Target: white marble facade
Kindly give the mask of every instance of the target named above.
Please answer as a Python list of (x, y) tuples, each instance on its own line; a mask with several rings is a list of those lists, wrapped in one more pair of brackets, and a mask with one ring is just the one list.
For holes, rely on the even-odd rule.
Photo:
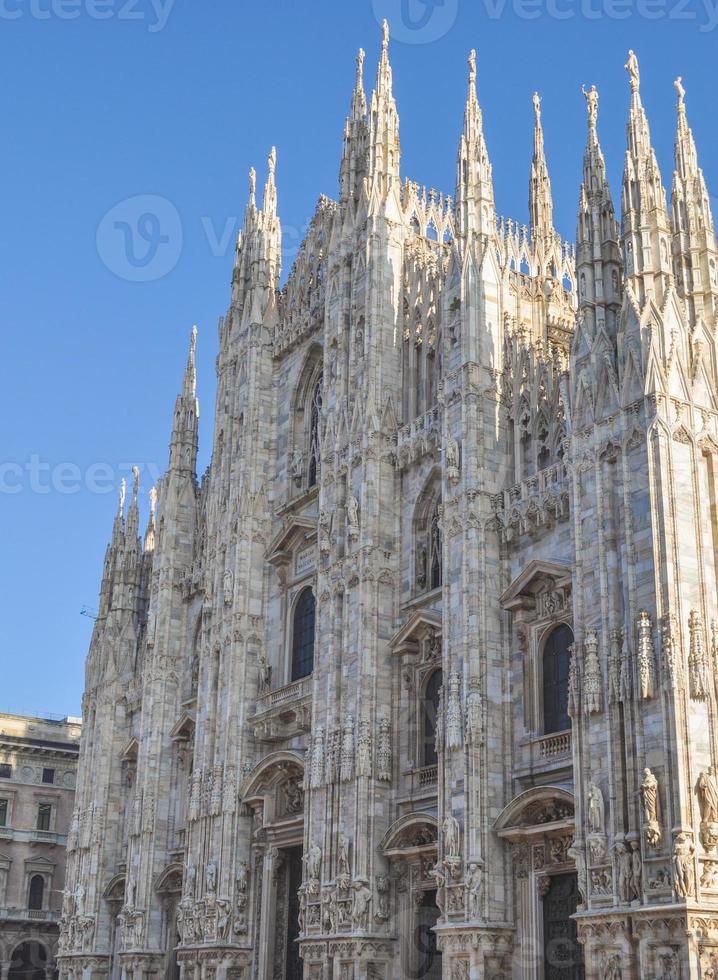
[(678, 79), (675, 174), (669, 207), (641, 101), (638, 62), (629, 54), (630, 107), (620, 223), (615, 216), (597, 133), (598, 93), (585, 90), (588, 124), (575, 246), (555, 232), (538, 96), (530, 177), (530, 228), (497, 216), (472, 55), (454, 198), (422, 189), (401, 175), (399, 129), (385, 29), (374, 91), (366, 101), (361, 51), (343, 142), (338, 198), (322, 197), (289, 278), (280, 289), (281, 234), (272, 150), (261, 208), (254, 171), (233, 273), (230, 306), (220, 325), (212, 462), (198, 481), (194, 335), (173, 424), (169, 466), (159, 485), (143, 541), (138, 532), (137, 485), (117, 514), (103, 572), (99, 615), (88, 655), (79, 783), (67, 876), (94, 928), (78, 932), (68, 909), (60, 939), (60, 980), (164, 977), (191, 980), (356, 980), (520, 978), (710, 978), (718, 971), (718, 448), (717, 250), (708, 198)]

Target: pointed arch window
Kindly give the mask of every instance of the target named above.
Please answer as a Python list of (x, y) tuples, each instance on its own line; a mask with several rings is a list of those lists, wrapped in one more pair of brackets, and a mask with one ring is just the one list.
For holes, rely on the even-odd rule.
[(561, 624), (550, 633), (544, 647), (542, 660), (543, 674), (543, 727), (544, 735), (568, 730), (572, 725), (568, 712), (569, 669), (571, 656), (571, 647), (574, 639), (572, 631), (567, 625)]
[(424, 695), (421, 706), (422, 721), (421, 726), (421, 763), (422, 767), (430, 767), (438, 764), (436, 745), (436, 734), (443, 677), (442, 669), (438, 669), (431, 674), (424, 689)]
[(321, 458), (320, 433), (320, 427), (322, 404), (322, 393), (323, 377), (320, 375), (313, 389), (311, 398), (310, 409), (309, 444), (308, 456), (309, 460), (308, 473), (308, 484), (310, 488), (316, 485), (319, 479)]
[(303, 590), (295, 606), (293, 617), (292, 642), (292, 664), (291, 677), (292, 683), (312, 674), (314, 662), (316, 604), (312, 589), (308, 587)]
[(43, 906), (44, 893), (45, 883), (42, 875), (36, 874), (31, 877), (29, 886), (28, 901), (28, 909), (37, 911), (42, 910)]

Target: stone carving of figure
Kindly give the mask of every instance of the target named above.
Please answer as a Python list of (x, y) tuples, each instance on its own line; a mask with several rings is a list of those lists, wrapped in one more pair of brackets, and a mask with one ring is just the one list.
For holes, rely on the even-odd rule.
[(349, 716), (344, 727), (342, 736), (340, 772), (342, 782), (350, 781), (353, 777), (354, 773), (354, 719)]
[(368, 928), (369, 908), (372, 900), (372, 893), (365, 879), (359, 879), (353, 883), (354, 892), (352, 910), (352, 924), (354, 929), (366, 931)]
[(190, 897), (194, 896), (196, 877), (196, 869), (194, 865), (190, 865), (187, 869), (186, 878), (186, 894)]
[(683, 103), (685, 96), (685, 89), (682, 83), (682, 76), (678, 76), (674, 82), (674, 87), (676, 90), (679, 104)]
[(644, 768), (644, 776), (640, 791), (642, 800), (646, 840), (652, 847), (657, 848), (661, 840), (661, 831), (658, 813), (658, 783), (656, 778), (649, 768)]
[(466, 737), (467, 744), (471, 746), (479, 746), (482, 741), (482, 698), (477, 679), (470, 682), (470, 689), (466, 703), (466, 717), (465, 721)]
[(134, 908), (136, 887), (134, 878), (130, 876), (127, 881), (126, 890), (126, 905), (130, 908)]
[(632, 881), (632, 875), (633, 871), (632, 866), (631, 856), (624, 842), (618, 841), (615, 846), (618, 888), (619, 899), (622, 904), (629, 904), (632, 900), (633, 896)]
[(318, 845), (313, 843), (304, 859), (306, 864), (307, 870), (310, 880), (319, 880), (321, 871), (322, 852)]
[(350, 875), (350, 841), (343, 833), (339, 838), (339, 873), (343, 875)]
[(359, 502), (354, 494), (350, 493), (347, 499), (346, 509), (349, 532), (350, 537), (357, 537), (359, 532)]
[(269, 663), (264, 652), (259, 656), (258, 664), (259, 686), (259, 691), (260, 695), (266, 694), (271, 689), (272, 667)]
[(603, 980), (622, 980), (622, 973), (620, 955), (612, 955), (614, 956), (607, 957), (604, 963), (602, 973)]
[(588, 822), (590, 831), (597, 834), (603, 833), (604, 827), (604, 811), (603, 798), (600, 790), (595, 784), (591, 784), (588, 791)]
[(237, 868), (236, 875), (236, 887), (238, 893), (246, 893), (248, 886), (249, 869), (246, 862), (240, 862)]
[(444, 852), (446, 856), (455, 857), (460, 856), (460, 829), (458, 821), (452, 814), (447, 814), (443, 822), (442, 830), (443, 828)]
[(640, 75), (638, 61), (636, 56), (633, 50), (629, 50), (627, 62), (625, 66), (624, 66), (629, 75), (631, 88), (634, 91), (638, 89), (640, 84)]
[(446, 903), (446, 876), (438, 863), (429, 874), (436, 880), (436, 903), (442, 915), (445, 915)]
[(459, 449), (458, 442), (450, 435), (446, 443), (445, 453), (445, 457), (447, 476), (450, 482), (454, 483), (458, 482), (460, 473), (459, 466)]
[(643, 872), (642, 865), (642, 860), (640, 850), (640, 844), (638, 840), (631, 840), (630, 844), (631, 852), (631, 863), (632, 867), (631, 880), (631, 885), (632, 897), (635, 899), (640, 899), (642, 890), (642, 876)]
[(327, 511), (323, 510), (319, 513), (318, 526), (319, 550), (322, 555), (326, 555), (330, 552), (331, 546), (330, 534), (331, 530), (331, 516)]
[(482, 882), (482, 869), (477, 862), (470, 862), (465, 879), (468, 918), (477, 920), (480, 916), (480, 901)]
[(75, 900), (75, 909), (76, 915), (81, 916), (84, 914), (84, 906), (86, 890), (84, 885), (80, 881), (76, 887), (74, 896)]
[(376, 887), (378, 895), (378, 902), (377, 909), (375, 913), (375, 918), (380, 921), (389, 919), (389, 902), (390, 880), (389, 875), (378, 875), (376, 879)]
[(227, 569), (224, 574), (223, 581), (223, 589), (224, 605), (231, 605), (234, 593), (234, 577), (233, 572), (229, 569)]
[(214, 894), (216, 887), (216, 866), (214, 862), (210, 861), (207, 866), (206, 872), (207, 894)]
[(597, 632), (590, 628), (586, 633), (585, 644), (584, 681), (583, 687), (584, 705), (586, 713), (599, 713), (602, 709), (602, 685), (600, 665), (598, 653), (599, 642)]
[(709, 767), (701, 773), (697, 783), (697, 788), (702, 820), (705, 823), (714, 823), (718, 822), (718, 782), (713, 768)]
[(217, 903), (217, 909), (218, 913), (217, 922), (217, 930), (219, 939), (223, 941), (227, 940), (229, 936), (229, 930), (231, 907), (230, 902), (224, 899), (220, 899)]
[(695, 845), (688, 834), (680, 832), (675, 839), (672, 857), (674, 876), (674, 887), (677, 894), (681, 897), (688, 898), (693, 896), (695, 892), (695, 872), (694, 863)]
[(302, 481), (304, 469), (304, 462), (302, 453), (299, 449), (295, 449), (292, 454), (289, 467), (291, 477), (296, 485), (299, 486)]

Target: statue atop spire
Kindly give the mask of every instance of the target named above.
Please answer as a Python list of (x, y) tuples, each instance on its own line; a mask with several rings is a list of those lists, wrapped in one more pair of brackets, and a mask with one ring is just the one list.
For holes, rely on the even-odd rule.
[(679, 110), (684, 109), (685, 103), (685, 97), (686, 91), (682, 83), (682, 76), (678, 76), (674, 82), (674, 87), (676, 90), (678, 99), (677, 106)]
[(132, 467), (133, 479), (133, 489), (132, 500), (133, 504), (136, 504), (139, 492), (139, 485), (140, 473), (139, 468), (136, 464)]
[(267, 166), (268, 170), (267, 180), (265, 186), (262, 209), (265, 215), (276, 215), (277, 196), (275, 179), (276, 171), (277, 154), (276, 147), (272, 146), (268, 156)]
[(384, 55), (388, 52), (389, 42), (389, 25), (387, 19), (385, 18), (382, 24), (382, 49)]
[(483, 122), (476, 89), (476, 51), (472, 49), (468, 56), (468, 93), (464, 114), (464, 126), (459, 145), (457, 164), (456, 207), (458, 226), (462, 233), (476, 232), (480, 235), (492, 235), (495, 229), (495, 212), (491, 164), (489, 159), (483, 132)]
[(534, 92), (532, 99), (536, 125), (539, 126), (541, 125), (541, 99), (538, 92)]
[(630, 84), (632, 92), (638, 92), (640, 88), (640, 71), (637, 57), (631, 48), (628, 53), (628, 58), (624, 67), (629, 74)]
[(468, 57), (469, 75), (469, 83), (475, 85), (476, 81), (476, 50), (472, 49)]
[(118, 516), (123, 516), (124, 514), (126, 495), (126, 481), (124, 477), (123, 477), (120, 483), (119, 502), (118, 512)]
[(388, 54), (389, 42), (389, 25), (385, 19), (382, 24), (382, 48), (377, 70), (376, 83), (371, 100), (371, 125), (369, 137), (369, 171), (370, 181), (377, 176), (388, 183), (399, 179), (400, 146), (399, 141), (399, 120), (392, 92), (392, 72)]
[(595, 133), (596, 129), (598, 111), (599, 97), (595, 84), (588, 90), (582, 85), (582, 92), (586, 101), (587, 109), (588, 126), (591, 132)]
[(250, 167), (249, 172), (249, 200), (248, 202), (250, 207), (256, 207), (256, 171), (254, 167)]

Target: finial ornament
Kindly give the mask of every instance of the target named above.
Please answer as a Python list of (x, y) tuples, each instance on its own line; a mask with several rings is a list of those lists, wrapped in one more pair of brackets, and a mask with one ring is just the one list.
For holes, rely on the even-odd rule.
[(250, 167), (249, 172), (249, 189), (250, 199), (254, 199), (256, 192), (256, 171), (254, 167)]
[(678, 106), (681, 107), (683, 106), (685, 97), (685, 89), (682, 83), (682, 76), (678, 76), (673, 84), (678, 96)]
[(191, 350), (193, 353), (196, 349), (196, 345), (198, 329), (196, 325), (193, 325), (191, 333)]
[(274, 177), (276, 169), (276, 164), (277, 154), (276, 147), (273, 146), (269, 154), (268, 159), (268, 172), (270, 177)]
[(124, 477), (123, 477), (120, 484), (119, 503), (119, 512), (121, 515), (124, 513), (124, 509), (126, 496), (126, 481)]
[(382, 47), (384, 52), (388, 51), (389, 39), (389, 28), (388, 21), (384, 18), (382, 25)]
[(157, 490), (154, 485), (149, 491), (150, 509), (150, 516), (152, 521), (154, 521), (156, 512), (157, 496)]
[(469, 74), (469, 78), (470, 82), (475, 82), (476, 78), (476, 52), (473, 48), (470, 53), (468, 58)]
[(138, 496), (139, 488), (140, 471), (137, 465), (132, 466), (133, 480), (133, 500), (136, 501)]
[(638, 60), (633, 50), (631, 48), (628, 53), (628, 58), (624, 67), (629, 74), (631, 90), (637, 92), (640, 86), (640, 74)]
[(589, 128), (594, 129), (596, 125), (598, 108), (599, 96), (595, 84), (588, 91), (582, 84), (582, 92), (586, 101), (587, 107)]
[(360, 47), (358, 51), (356, 60), (357, 72), (356, 70), (357, 83), (361, 83), (363, 79), (363, 68), (365, 57), (365, 53), (364, 49)]

